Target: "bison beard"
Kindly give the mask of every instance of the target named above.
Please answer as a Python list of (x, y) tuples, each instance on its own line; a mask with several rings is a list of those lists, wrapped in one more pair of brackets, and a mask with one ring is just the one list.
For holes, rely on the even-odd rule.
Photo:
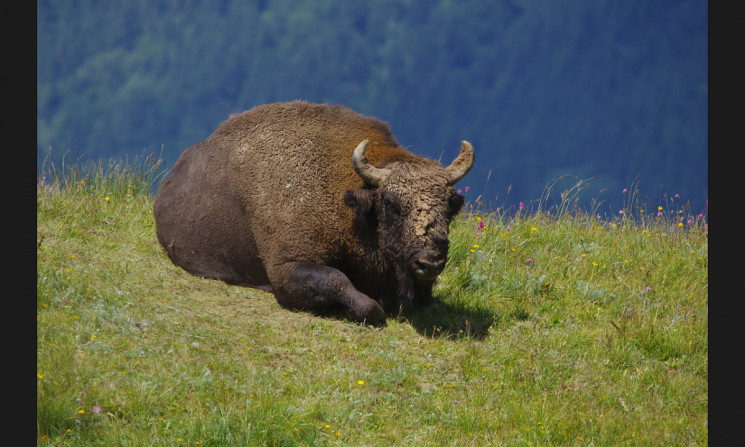
[(435, 281), (417, 281), (408, 270), (397, 266), (396, 270), (396, 274), (398, 286), (398, 298), (413, 308), (422, 308), (431, 304), (433, 299), (432, 291)]

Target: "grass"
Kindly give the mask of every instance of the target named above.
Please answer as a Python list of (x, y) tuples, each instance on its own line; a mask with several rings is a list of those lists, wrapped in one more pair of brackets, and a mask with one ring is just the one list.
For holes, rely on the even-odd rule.
[(435, 290), (438, 303), (418, 314), (402, 308), (382, 329), (281, 309), (270, 294), (191, 276), (169, 262), (155, 239), (151, 191), (161, 178), (155, 158), (141, 158), (131, 166), (126, 162), (46, 168), (37, 183), (37, 445), (178, 446), (333, 446), (708, 445), (708, 230), (705, 221), (671, 200), (645, 210), (630, 194), (625, 213), (607, 220), (562, 204), (507, 214), (470, 209), (452, 223), (449, 263)]

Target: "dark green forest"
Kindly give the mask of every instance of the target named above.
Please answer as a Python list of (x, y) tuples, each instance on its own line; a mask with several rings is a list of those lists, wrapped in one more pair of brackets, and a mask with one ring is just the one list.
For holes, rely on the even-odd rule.
[(219, 1), (167, 0), (97, 1), (41, 0), (37, 2), (37, 172), (46, 158), (67, 163), (157, 153), (170, 168), (184, 149), (210, 135), (229, 115), (265, 103), (297, 99), (342, 104), (389, 122), (399, 142), (414, 152), (449, 163), (464, 138), (476, 148), (476, 166), (460, 185), (469, 186), (468, 201), (479, 197), (491, 207), (537, 200), (550, 180), (568, 174), (588, 181), (592, 188), (582, 194), (604, 213), (622, 207), (622, 189), (635, 186), (653, 205), (679, 193), (681, 202), (703, 210), (708, 194), (708, 3), (704, 0), (574, 0), (566, 3), (547, 0), (223, 0)]

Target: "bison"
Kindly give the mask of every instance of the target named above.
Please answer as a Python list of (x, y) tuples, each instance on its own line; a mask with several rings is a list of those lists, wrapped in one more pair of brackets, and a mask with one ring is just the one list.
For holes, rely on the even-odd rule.
[(402, 302), (414, 309), (432, 302), (432, 289), (447, 260), (449, 224), (465, 202), (453, 187), (474, 165), (474, 151), (471, 144), (462, 140), (459, 154), (449, 166), (413, 154), (398, 145), (387, 123), (355, 112), (346, 107), (298, 101), (263, 105), (228, 118), (209, 138), (186, 149), (161, 187), (153, 204), (157, 238), (172, 262), (194, 275), (272, 292), (282, 307), (311, 311), (341, 305), (350, 319), (374, 325), (385, 325), (386, 314)]

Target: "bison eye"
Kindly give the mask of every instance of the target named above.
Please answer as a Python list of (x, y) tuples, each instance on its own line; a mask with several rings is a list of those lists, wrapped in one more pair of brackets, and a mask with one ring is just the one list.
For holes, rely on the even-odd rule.
[(385, 209), (387, 215), (394, 216), (400, 216), (401, 212), (401, 208), (398, 199), (394, 196), (390, 194), (383, 195), (383, 201)]

